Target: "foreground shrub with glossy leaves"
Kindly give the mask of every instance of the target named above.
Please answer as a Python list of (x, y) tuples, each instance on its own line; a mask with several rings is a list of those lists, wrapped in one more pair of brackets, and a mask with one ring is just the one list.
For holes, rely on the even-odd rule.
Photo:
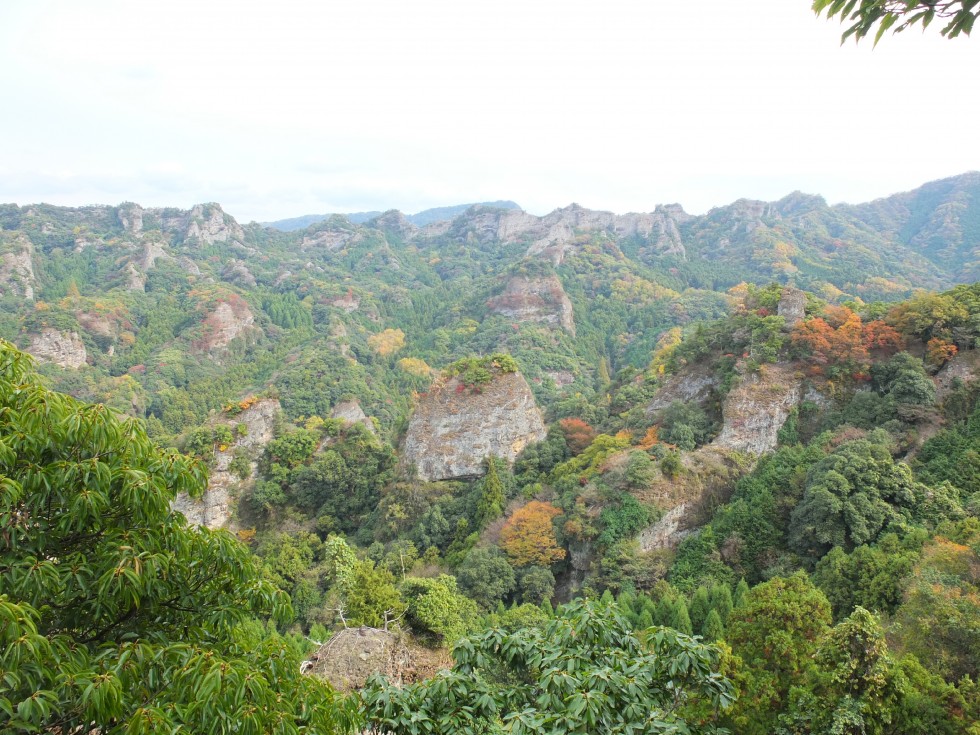
[(332, 733), (353, 730), (351, 714), (328, 687), (299, 673), (298, 656), (275, 634), (256, 635), (255, 617), (290, 618), (289, 599), (262, 578), (248, 550), (226, 532), (191, 527), (169, 505), (179, 491), (200, 494), (205, 484), (205, 472), (197, 462), (155, 449), (138, 422), (119, 420), (103, 406), (88, 405), (42, 387), (28, 357), (0, 340), (0, 727), (4, 732), (117, 733)]
[(373, 732), (400, 735), (461, 735), (494, 733), (570, 735), (576, 733), (640, 734), (667, 733), (715, 733), (714, 717), (734, 701), (732, 683), (718, 673), (720, 649), (667, 628), (652, 628), (638, 636), (612, 606), (579, 600), (560, 609), (558, 616), (539, 627), (522, 628), (512, 633), (497, 629), (465, 638), (454, 649), (455, 666), (431, 680), (399, 689), (378, 676), (370, 681), (363, 695), (364, 711)]

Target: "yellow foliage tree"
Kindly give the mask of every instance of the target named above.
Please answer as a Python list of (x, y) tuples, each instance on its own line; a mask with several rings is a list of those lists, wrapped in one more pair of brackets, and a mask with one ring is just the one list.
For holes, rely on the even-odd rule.
[(402, 358), (397, 362), (398, 368), (407, 373), (418, 376), (426, 377), (432, 374), (432, 369), (424, 360), (417, 358)]
[(370, 336), (367, 341), (369, 346), (379, 354), (383, 356), (391, 355), (402, 349), (405, 345), (405, 333), (400, 329), (396, 329), (388, 328), (377, 334)]
[(551, 504), (538, 501), (531, 501), (512, 515), (501, 530), (500, 545), (515, 566), (547, 566), (564, 558), (566, 554), (565, 550), (558, 546), (552, 521), (557, 516), (561, 515), (561, 511)]

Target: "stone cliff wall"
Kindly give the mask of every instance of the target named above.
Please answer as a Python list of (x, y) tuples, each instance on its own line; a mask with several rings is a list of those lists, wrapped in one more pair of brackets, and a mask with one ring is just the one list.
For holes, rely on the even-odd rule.
[(5, 241), (4, 237), (0, 234), (0, 246), (7, 250), (0, 255), (0, 296), (10, 294), (22, 298), (27, 301), (34, 301), (36, 278), (33, 268), (33, 246), (27, 238), (21, 235), (17, 235), (10, 241)]
[[(272, 399), (265, 399), (257, 402), (236, 416), (219, 422), (232, 426), (243, 424), (248, 430), (241, 436), (236, 435), (236, 440), (223, 451), (216, 451), (209, 475), (208, 486), (200, 499), (193, 499), (182, 493), (174, 501), (173, 508), (185, 515), (190, 523), (211, 528), (220, 528), (232, 525), (236, 499), (244, 488), (253, 482), (258, 470), (257, 461), (263, 449), (274, 437), (274, 421), (280, 409), (279, 401)], [(229, 467), (237, 451), (246, 451), (251, 461), (251, 477), (245, 481), (229, 471)]]
[(574, 336), (575, 330), (573, 315), (573, 306), (556, 275), (540, 278), (528, 278), (521, 276), (515, 276), (509, 279), (503, 292), (489, 300), (487, 305), (491, 313), (499, 314), (518, 322), (542, 323), (551, 326), (561, 327)]
[(40, 334), (32, 336), (27, 351), (42, 362), (51, 362), (65, 368), (78, 368), (85, 364), (87, 359), (87, 352), (80, 336), (75, 332), (62, 332), (49, 328), (44, 328)]
[(712, 446), (757, 455), (772, 451), (777, 446), (777, 435), (794, 407), (802, 400), (803, 380), (797, 366), (789, 363), (763, 364), (757, 373), (745, 375), (726, 397), (723, 408), (723, 427)]
[(404, 447), (405, 460), (416, 468), (419, 478), (425, 481), (445, 480), (481, 476), (484, 472), (483, 460), (490, 455), (512, 462), (527, 444), (545, 439), (546, 431), (541, 414), (525, 379), (518, 373), (504, 373), (478, 389), (468, 388), (455, 377), (438, 383), (420, 401), (410, 421)]

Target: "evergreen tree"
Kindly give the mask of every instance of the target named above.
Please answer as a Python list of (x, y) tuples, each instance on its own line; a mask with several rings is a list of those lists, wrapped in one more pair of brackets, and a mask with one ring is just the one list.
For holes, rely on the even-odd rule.
[(694, 632), (700, 634), (703, 632), (703, 628), (711, 608), (709, 600), (709, 593), (707, 587), (701, 586), (696, 591), (692, 598), (689, 609), (690, 619)]
[(727, 624), (729, 616), (734, 606), (731, 590), (726, 584), (717, 584), (712, 587), (710, 595), (710, 604), (712, 609), (718, 612), (720, 619), (723, 624)]
[(739, 581), (736, 587), (733, 596), (733, 609), (738, 608), (742, 605), (746, 596), (749, 591), (749, 587), (744, 578)]
[(669, 627), (687, 635), (692, 635), (693, 631), (691, 621), (689, 614), (688, 607), (683, 597), (677, 597), (673, 604), (670, 618)]
[(711, 608), (702, 629), (702, 635), (705, 641), (711, 643), (724, 639), (725, 631), (723, 623), (717, 610)]
[(675, 598), (665, 596), (660, 599), (656, 605), (655, 611), (652, 616), (655, 625), (664, 626), (670, 626), (673, 614)]
[(654, 626), (654, 623), (651, 615), (648, 610), (644, 610), (638, 617), (635, 627), (635, 630), (642, 631)]
[(482, 483), (481, 495), (477, 507), (477, 528), (482, 528), (502, 514), (505, 504), (505, 497), (503, 484), (499, 477), (495, 458), (487, 457), (485, 461), (487, 471)]

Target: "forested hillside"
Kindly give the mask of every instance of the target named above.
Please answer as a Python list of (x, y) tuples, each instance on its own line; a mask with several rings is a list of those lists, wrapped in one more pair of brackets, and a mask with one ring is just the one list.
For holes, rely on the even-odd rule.
[[(22, 518), (36, 485), (28, 468), (51, 462), (51, 473), (74, 472), (23, 437), (38, 430), (16, 384), (37, 382), (138, 421), (138, 465), (161, 465), (152, 444), (190, 454), (210, 472), (207, 490), (194, 485), (192, 464), (170, 479), (153, 506), (182, 539), (187, 519), (236, 534), (200, 532), (218, 570), (247, 544), (252, 553), (240, 584), (260, 584), (264, 602), (232, 615), (233, 599), (211, 592), (226, 617), (190, 628), (236, 667), (249, 667), (244, 651), (257, 640), (293, 659), (347, 627), (370, 626), (377, 642), (398, 631), (399, 653), (376, 667), (407, 686), (336, 670), (314, 657), (308, 665), (356, 699), (310, 690), (335, 716), (319, 721), (324, 728), (373, 727), (377, 732), (634, 731), (833, 732), (974, 733), (980, 716), (980, 289), (980, 174), (972, 173), (868, 204), (834, 206), (799, 192), (771, 204), (743, 200), (696, 217), (671, 204), (645, 214), (615, 215), (572, 206), (541, 217), (482, 205), (420, 227), (393, 210), (359, 225), (339, 216), (291, 233), (237, 222), (213, 203), (186, 211), (138, 207), (0, 206), (0, 335), (38, 358), (37, 376), (5, 345), (4, 402), (0, 462), (20, 489), (4, 496), (0, 519)], [(69, 637), (84, 629), (52, 613), (67, 595), (105, 597), (111, 588), (47, 570), (43, 585), (23, 570), (61, 556), (27, 522), (21, 540), (0, 536), (0, 611), (20, 625)], [(120, 522), (114, 503), (140, 504), (118, 488), (94, 501), (81, 482), (42, 511), (70, 548), (77, 540), (68, 518), (82, 513), (79, 529)], [(17, 711), (21, 728), (50, 723), (40, 705), (18, 706), (31, 684), (0, 684), (0, 715)], [(257, 657), (264, 679), (295, 693), (303, 686)], [(103, 558), (125, 571), (132, 581), (152, 574), (134, 563)], [(130, 631), (125, 591), (112, 601)], [(75, 690), (64, 682), (55, 688), (65, 709)], [(79, 666), (110, 660), (92, 648)], [(275, 589), (289, 594), (292, 616), (285, 615)], [(300, 723), (308, 715), (285, 708), (278, 716)], [(105, 607), (87, 601), (78, 616)]]

